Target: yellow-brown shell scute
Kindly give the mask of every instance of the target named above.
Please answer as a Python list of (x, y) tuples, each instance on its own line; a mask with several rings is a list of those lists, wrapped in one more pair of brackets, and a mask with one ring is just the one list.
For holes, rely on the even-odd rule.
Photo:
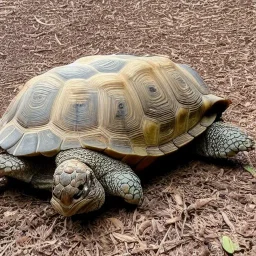
[[(200, 76), (187, 65), (176, 64), (166, 57), (156, 56), (109, 55), (96, 55), (82, 58), (69, 65), (57, 67), (28, 81), (22, 90), (11, 103), (1, 120), (0, 141), (0, 146), (15, 155), (31, 155), (42, 154), (50, 156), (55, 154), (61, 150), (77, 147), (91, 148), (121, 159), (129, 163), (135, 164), (147, 156), (154, 157), (170, 153), (189, 142), (195, 137), (202, 133), (228, 105), (228, 101), (211, 94)], [(218, 103), (222, 106), (218, 109)]]

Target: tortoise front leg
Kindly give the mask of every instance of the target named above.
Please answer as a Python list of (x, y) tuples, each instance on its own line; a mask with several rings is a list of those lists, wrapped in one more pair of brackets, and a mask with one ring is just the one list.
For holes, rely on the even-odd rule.
[(129, 170), (113, 170), (100, 178), (99, 180), (102, 185), (105, 189), (106, 192), (112, 195), (117, 196), (124, 198), (125, 201), (131, 204), (140, 205), (142, 202), (143, 197), (143, 193), (140, 180), (136, 174), (131, 170), (127, 169)]

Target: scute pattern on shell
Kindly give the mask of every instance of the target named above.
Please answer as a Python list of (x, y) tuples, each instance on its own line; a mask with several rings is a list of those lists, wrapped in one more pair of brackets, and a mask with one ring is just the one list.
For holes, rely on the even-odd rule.
[(12, 102), (1, 120), (0, 141), (0, 146), (13, 155), (33, 155), (40, 154), (51, 156), (62, 150), (77, 147), (85, 147), (101, 151), (116, 158), (121, 158), (130, 165), (139, 162), (143, 166), (142, 157), (148, 164), (151, 158), (169, 153), (186, 144), (205, 130), (214, 120), (218, 111), (216, 110), (207, 115), (212, 106), (219, 103), (228, 107), (228, 101), (210, 94), (209, 90), (199, 75), (187, 65), (181, 64), (176, 64), (166, 57), (160, 56), (104, 55), (95, 55), (81, 58), (71, 64), (55, 68), (30, 80)]

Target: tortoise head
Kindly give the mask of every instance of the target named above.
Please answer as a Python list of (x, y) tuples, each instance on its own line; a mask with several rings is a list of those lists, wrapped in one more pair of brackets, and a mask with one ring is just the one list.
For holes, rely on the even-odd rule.
[(71, 216), (75, 214), (85, 213), (99, 209), (103, 204), (105, 200), (105, 193), (104, 189), (100, 183), (95, 176), (92, 170), (86, 164), (74, 159), (63, 161), (56, 169), (53, 178), (53, 190), (51, 202), (52, 205), (56, 211), (65, 216)]

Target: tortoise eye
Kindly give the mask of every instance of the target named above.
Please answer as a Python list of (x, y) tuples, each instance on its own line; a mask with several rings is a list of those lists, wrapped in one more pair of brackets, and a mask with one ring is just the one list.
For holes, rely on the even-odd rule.
[(76, 188), (79, 190), (76, 194), (74, 194), (73, 198), (76, 200), (80, 198), (83, 193), (84, 186), (85, 185), (81, 184)]
[(88, 187), (83, 185), (79, 185), (77, 188), (79, 189), (79, 192), (75, 194), (74, 193), (73, 199), (77, 200), (78, 199), (83, 195), (84, 197), (87, 196), (88, 192), (89, 194), (89, 189)]
[(81, 185), (78, 186), (78, 189), (81, 190), (85, 187), (81, 184)]
[(81, 197), (82, 193), (81, 189), (78, 193), (74, 194), (73, 199), (77, 200), (78, 199)]

